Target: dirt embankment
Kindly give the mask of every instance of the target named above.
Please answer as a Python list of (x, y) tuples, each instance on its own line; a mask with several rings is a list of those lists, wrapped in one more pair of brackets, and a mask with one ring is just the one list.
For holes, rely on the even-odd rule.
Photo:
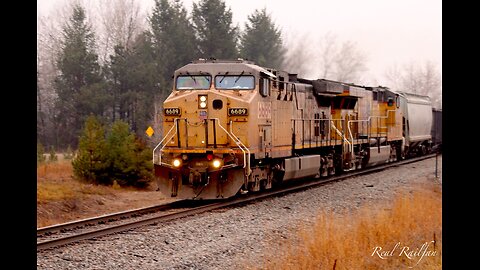
[(115, 186), (104, 186), (85, 183), (78, 180), (74, 179), (70, 162), (67, 160), (62, 160), (55, 162), (42, 164), (37, 167), (37, 227), (42, 227), (100, 215), (148, 206), (171, 201), (173, 200), (165, 197), (160, 192), (156, 191), (157, 187), (155, 183), (151, 183), (146, 189), (122, 188)]

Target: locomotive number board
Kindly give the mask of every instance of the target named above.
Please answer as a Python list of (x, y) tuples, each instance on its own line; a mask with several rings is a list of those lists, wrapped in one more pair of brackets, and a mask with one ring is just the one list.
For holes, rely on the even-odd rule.
[(170, 116), (177, 116), (181, 114), (181, 112), (180, 108), (164, 108), (164, 114)]
[(244, 116), (248, 115), (248, 109), (246, 108), (229, 108), (228, 111), (228, 115), (231, 116)]

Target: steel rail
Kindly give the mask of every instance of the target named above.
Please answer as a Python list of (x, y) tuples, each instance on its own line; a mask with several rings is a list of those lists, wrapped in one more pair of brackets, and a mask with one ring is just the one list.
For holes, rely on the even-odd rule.
[(37, 242), (37, 251), (56, 247), (84, 240), (121, 232), (147, 225), (151, 225), (198, 214), (218, 209), (236, 205), (247, 204), (252, 202), (286, 194), (292, 192), (300, 191), (329, 183), (338, 181), (357, 176), (368, 174), (386, 169), (390, 167), (395, 167), (435, 157), (436, 153), (425, 156), (398, 161), (363, 169), (359, 171), (353, 171), (335, 176), (331, 176), (324, 178), (318, 178), (314, 180), (310, 180), (297, 185), (275, 190), (271, 190), (261, 193), (253, 193), (239, 197), (235, 197), (205, 205), (181, 211), (148, 218), (138, 221), (134, 221), (114, 226), (93, 231), (85, 232), (61, 238), (54, 239), (41, 242)]
[(154, 212), (163, 211), (176, 208), (185, 207), (188, 201), (183, 200), (179, 200), (168, 203), (130, 210), (123, 211), (89, 218), (82, 219), (64, 223), (48, 226), (37, 228), (37, 237), (67, 230), (76, 229), (94, 224), (98, 224), (120, 220), (127, 218), (133, 217)]

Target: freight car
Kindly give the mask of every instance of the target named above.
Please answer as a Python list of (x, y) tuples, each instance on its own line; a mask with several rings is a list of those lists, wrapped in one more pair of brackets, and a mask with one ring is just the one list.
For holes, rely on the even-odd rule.
[(431, 132), (432, 136), (432, 151), (434, 151), (441, 152), (442, 148), (442, 110), (440, 109), (433, 108), (432, 111), (432, 128)]
[(399, 92), (400, 102), (400, 109), (403, 115), (402, 120), (403, 132), (402, 136), (405, 138), (404, 147), (402, 150), (402, 156), (410, 156), (423, 155), (431, 151), (432, 141), (432, 132), (431, 134), (433, 116), (432, 113), (433, 108), (429, 97), (405, 92)]
[(238, 193), (255, 192), (289, 181), (294, 181), (309, 177), (324, 177), (344, 171), (355, 170), (381, 163), (391, 162), (412, 155), (422, 154), (430, 150), (432, 141), (431, 130), (432, 114), (425, 114), (432, 107), (428, 97), (396, 92), (386, 87), (369, 87), (323, 79), (308, 80), (289, 72), (262, 67), (241, 59), (228, 61), (198, 59), (174, 71), (173, 91), (163, 103), (163, 138), (153, 150), (153, 159), (155, 174), (160, 191), (168, 196), (189, 199), (216, 199), (232, 197)]

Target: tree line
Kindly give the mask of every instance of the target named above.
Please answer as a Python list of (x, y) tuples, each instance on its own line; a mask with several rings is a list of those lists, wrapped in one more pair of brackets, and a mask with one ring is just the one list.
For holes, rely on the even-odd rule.
[[(148, 28), (140, 32), (135, 22), (137, 14), (134, 1), (122, 0), (123, 5), (111, 11), (118, 16), (105, 19), (105, 23), (112, 27), (108, 41), (113, 49), (102, 59), (99, 53), (96, 34), (84, 7), (79, 3), (75, 3), (71, 6), (70, 15), (61, 28), (61, 36), (55, 38), (58, 43), (57, 51), (49, 61), (55, 72), (49, 72), (45, 59), (39, 59), (40, 65), (37, 72), (37, 137), (40, 143), (60, 149), (65, 149), (69, 146), (77, 148), (80, 133), (87, 117), (91, 115), (98, 117), (103, 124), (111, 124), (118, 120), (125, 121), (138, 136), (143, 136), (147, 127), (154, 124), (162, 101), (166, 98), (172, 86), (171, 78), (174, 70), (198, 58), (234, 59), (239, 58), (250, 59), (261, 65), (277, 68), (281, 67), (284, 51), (281, 33), (265, 9), (254, 11), (248, 18), (244, 31), (240, 32), (238, 27), (232, 24), (232, 13), (222, 0), (203, 0), (193, 4), (192, 13), (190, 17), (180, 0), (156, 0), (151, 14), (148, 18)], [(47, 75), (51, 77), (50, 84), (38, 82), (45, 82)], [(50, 93), (46, 88), (50, 87)]]
[[(154, 5), (148, 15), (142, 15), (139, 0), (106, 0), (98, 2), (96, 9), (87, 9), (78, 1), (74, 1), (50, 17), (40, 17), (37, 26), (37, 141), (48, 149), (64, 150), (70, 147), (77, 150), (80, 136), (86, 119), (93, 114), (103, 125), (110, 126), (117, 121), (124, 121), (138, 137), (146, 138), (149, 146), (160, 140), (154, 136), (160, 133), (161, 104), (171, 90), (173, 71), (197, 58), (235, 59), (240, 58), (254, 61), (258, 65), (286, 70), (303, 76), (314, 72), (314, 77), (359, 83), (368, 67), (368, 59), (353, 41), (341, 42), (330, 33), (313, 42), (310, 36), (295, 35), (287, 40), (266, 9), (255, 10), (248, 17), (242, 30), (232, 22), (232, 13), (223, 0), (199, 0), (193, 4), (190, 15), (181, 0), (155, 0)], [(417, 67), (410, 67), (388, 73), (387, 81), (399, 89), (407, 88), (412, 91), (435, 92), (441, 86), (439, 73), (434, 65), (427, 65), (425, 72), (418, 76)], [(147, 126), (152, 126), (156, 133), (149, 142), (145, 135)]]

